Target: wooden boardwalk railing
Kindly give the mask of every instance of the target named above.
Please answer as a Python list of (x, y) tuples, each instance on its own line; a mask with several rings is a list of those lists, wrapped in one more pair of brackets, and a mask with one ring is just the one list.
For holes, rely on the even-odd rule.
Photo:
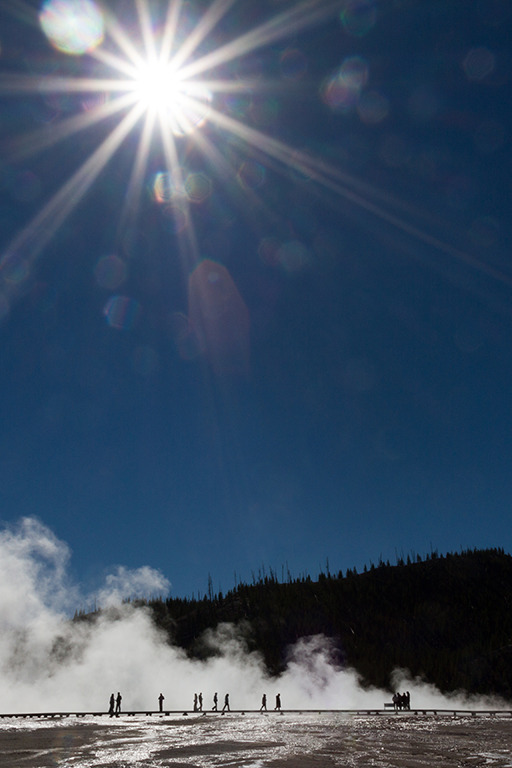
[[(427, 715), (434, 716), (487, 717), (491, 716), (512, 717), (512, 710), (469, 710), (458, 708), (445, 709), (435, 708), (423, 708), (390, 712), (389, 710), (374, 708), (359, 708), (357, 709), (289, 709), (277, 711), (272, 709), (262, 713), (262, 715), (277, 715), (290, 714), (294, 715), (309, 714), (337, 714), (349, 716), (410, 716)], [(84, 711), (82, 712), (54, 712), (0, 713), (0, 719), (11, 718), (25, 719), (29, 718), (52, 719), (74, 717), (78, 718), (91, 717), (118, 720), (117, 716), (112, 716), (107, 712)], [(167, 710), (162, 711), (154, 710), (125, 711), (121, 713), (120, 717), (162, 717), (177, 716), (210, 717), (223, 715), (221, 710), (217, 711)], [(225, 711), (227, 715), (232, 714), (244, 715), (249, 714), (260, 714), (260, 710), (250, 710), (246, 709)]]

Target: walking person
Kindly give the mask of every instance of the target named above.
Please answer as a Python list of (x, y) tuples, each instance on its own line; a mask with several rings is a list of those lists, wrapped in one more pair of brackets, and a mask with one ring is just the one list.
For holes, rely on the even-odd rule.
[(163, 712), (163, 706), (164, 698), (165, 698), (161, 692), (158, 698), (159, 704), (159, 711), (162, 712)]
[(198, 698), (197, 693), (194, 693), (194, 698), (193, 711), (196, 712), (198, 711)]
[(115, 702), (115, 697), (113, 692), (110, 697), (108, 714), (112, 717), (114, 716)]
[(263, 694), (261, 704), (260, 710), (260, 714), (262, 711), (267, 711), (267, 699), (266, 694)]
[(228, 692), (225, 696), (223, 709), (222, 710), (222, 714), (224, 714), (225, 710), (230, 711), (229, 698), (229, 694)]
[(215, 692), (213, 698), (213, 704), (212, 711), (218, 711), (218, 694), (219, 693)]
[(203, 697), (202, 692), (200, 692), (198, 698), (198, 705), (199, 711), (201, 711), (202, 713), (203, 707)]
[(281, 701), (280, 694), (279, 692), (276, 696), (276, 705), (274, 709), (278, 711), (281, 711)]
[(115, 712), (116, 718), (121, 712), (121, 707), (122, 697), (119, 691), (116, 698), (116, 705)]

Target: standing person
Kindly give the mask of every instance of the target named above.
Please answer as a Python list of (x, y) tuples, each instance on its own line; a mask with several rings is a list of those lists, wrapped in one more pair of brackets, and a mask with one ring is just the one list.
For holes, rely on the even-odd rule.
[(280, 694), (279, 692), (276, 696), (276, 703), (275, 710), (280, 711), (281, 709), (281, 703)]
[(118, 716), (121, 712), (121, 707), (122, 697), (119, 691), (116, 698), (116, 702), (115, 715)]
[(266, 694), (263, 694), (261, 703), (260, 712), (260, 714), (263, 710), (266, 711), (267, 711), (267, 699)]
[(198, 701), (199, 711), (202, 711), (203, 709), (203, 696), (201, 691), (199, 694)]
[(212, 711), (218, 711), (218, 694), (219, 693), (215, 692), (213, 698), (213, 704)]
[(194, 698), (193, 711), (196, 712), (198, 711), (198, 698), (197, 693), (194, 693)]
[(229, 694), (228, 692), (225, 696), (223, 709), (222, 710), (222, 714), (224, 714), (225, 710), (230, 711), (229, 698)]
[(111, 718), (114, 714), (115, 702), (115, 698), (114, 693), (112, 693), (109, 702), (109, 707), (108, 714), (109, 714)]
[(161, 692), (158, 698), (159, 704), (159, 711), (162, 712), (163, 712), (163, 706), (164, 698), (165, 698)]

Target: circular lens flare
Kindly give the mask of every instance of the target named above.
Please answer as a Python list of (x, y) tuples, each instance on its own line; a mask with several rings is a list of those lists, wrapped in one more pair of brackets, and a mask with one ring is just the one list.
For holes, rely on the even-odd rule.
[(103, 13), (93, 0), (47, 0), (43, 4), (38, 17), (43, 31), (54, 47), (63, 52), (72, 55), (81, 55), (92, 50), (100, 45), (103, 40), (104, 32), (104, 22)]

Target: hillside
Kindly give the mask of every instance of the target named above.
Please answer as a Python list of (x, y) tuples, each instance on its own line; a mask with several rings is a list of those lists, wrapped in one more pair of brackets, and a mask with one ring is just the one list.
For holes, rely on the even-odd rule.
[(202, 633), (222, 622), (243, 623), (250, 650), (260, 650), (271, 673), (279, 674), (286, 664), (288, 648), (300, 638), (320, 633), (334, 639), (339, 664), (356, 668), (365, 684), (390, 688), (390, 674), (395, 667), (407, 668), (414, 676), (419, 675), (445, 692), (463, 689), (473, 693), (497, 693), (512, 700), (512, 557), (500, 549), (471, 551), (443, 556), (432, 553), (426, 559), (393, 565), (381, 563), (360, 574), (350, 570), (344, 575), (321, 574), (317, 582), (305, 577), (281, 584), (274, 573), (262, 575), (250, 585), (240, 584), (226, 595), (212, 594), (201, 599), (170, 599), (149, 601), (157, 625), (166, 630), (172, 642), (187, 650), (190, 656), (202, 658), (210, 652), (200, 641)]

